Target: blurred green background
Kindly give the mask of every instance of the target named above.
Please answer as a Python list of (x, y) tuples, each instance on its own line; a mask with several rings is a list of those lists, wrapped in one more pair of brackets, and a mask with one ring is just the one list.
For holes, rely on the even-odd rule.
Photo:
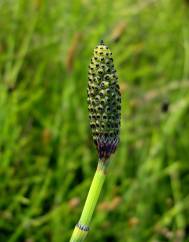
[(93, 219), (87, 241), (153, 242), (166, 241), (176, 242), (189, 241), (189, 21), (189, 1), (185, 0), (103, 0), (73, 0), (68, 1), (54, 0), (0, 0), (0, 242), (65, 242), (69, 240), (73, 227), (78, 220), (97, 164), (97, 154), (93, 144), (89, 127), (86, 94), (88, 65), (94, 48), (102, 38), (113, 53), (115, 67), (118, 73), (122, 96), (122, 114), (121, 141), (116, 153), (112, 157), (105, 186)]

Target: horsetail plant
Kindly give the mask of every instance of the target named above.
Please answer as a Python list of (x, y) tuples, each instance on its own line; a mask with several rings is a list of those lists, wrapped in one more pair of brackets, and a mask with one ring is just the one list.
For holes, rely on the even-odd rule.
[(89, 227), (93, 213), (101, 191), (106, 175), (107, 166), (111, 155), (116, 149), (119, 142), (120, 121), (121, 115), (121, 96), (118, 81), (118, 77), (113, 62), (112, 54), (109, 48), (105, 45), (103, 41), (101, 40), (99, 45), (94, 49), (94, 53), (89, 66), (88, 79), (88, 86), (87, 90), (88, 96), (88, 103), (89, 117), (93, 140), (98, 152), (99, 159), (97, 169), (92, 182), (79, 222), (76, 225), (71, 238), (70, 242), (80, 242), (84, 240), (89, 230)]

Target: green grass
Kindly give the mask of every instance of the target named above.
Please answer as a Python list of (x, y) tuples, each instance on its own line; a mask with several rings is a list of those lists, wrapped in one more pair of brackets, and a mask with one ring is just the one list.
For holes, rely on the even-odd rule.
[[(7, 242), (63, 242), (69, 241), (73, 228), (81, 213), (91, 181), (97, 165), (97, 154), (93, 144), (89, 126), (86, 95), (88, 65), (93, 49), (102, 38), (111, 48), (122, 91), (122, 113), (121, 142), (116, 153), (112, 158), (105, 186), (86, 241), (155, 242), (163, 241), (180, 242), (189, 242), (189, 228), (189, 142), (188, 138), (189, 128), (188, 118), (189, 102), (189, 31), (188, 20), (189, 4), (183, 0), (105, 1), (92, 1), (30, 0), (0, 0), (0, 241)], [(170, 102), (169, 112), (161, 113), (162, 103), (167, 100)]]

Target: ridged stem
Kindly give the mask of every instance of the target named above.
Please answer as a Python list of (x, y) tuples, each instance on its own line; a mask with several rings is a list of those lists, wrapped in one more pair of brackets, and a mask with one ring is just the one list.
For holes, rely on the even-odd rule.
[(105, 164), (103, 161), (99, 161), (98, 164), (97, 169), (95, 173), (94, 177), (92, 181), (84, 207), (79, 221), (77, 225), (76, 225), (71, 238), (70, 241), (71, 242), (83, 242), (89, 230), (89, 227), (93, 213), (95, 209), (100, 193), (102, 189), (103, 184), (106, 176), (106, 167), (107, 161)]

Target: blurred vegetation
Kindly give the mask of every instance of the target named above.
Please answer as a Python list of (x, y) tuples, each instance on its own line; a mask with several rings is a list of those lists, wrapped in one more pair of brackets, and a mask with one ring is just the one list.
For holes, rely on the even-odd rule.
[(178, 242), (189, 241), (189, 66), (189, 2), (185, 0), (133, 0), (101, 1), (77, 0), (69, 1), (53, 0), (0, 0), (0, 7), (0, 212), (0, 242), (44, 242), (48, 241), (59, 242), (68, 241), (75, 224), (78, 220), (97, 164), (97, 155), (93, 144), (89, 127), (86, 94), (88, 65), (94, 48), (101, 38), (111, 48), (120, 83), (122, 95), (122, 116), (121, 141), (118, 150), (112, 158), (106, 183), (86, 241), (154, 242), (165, 241)]

